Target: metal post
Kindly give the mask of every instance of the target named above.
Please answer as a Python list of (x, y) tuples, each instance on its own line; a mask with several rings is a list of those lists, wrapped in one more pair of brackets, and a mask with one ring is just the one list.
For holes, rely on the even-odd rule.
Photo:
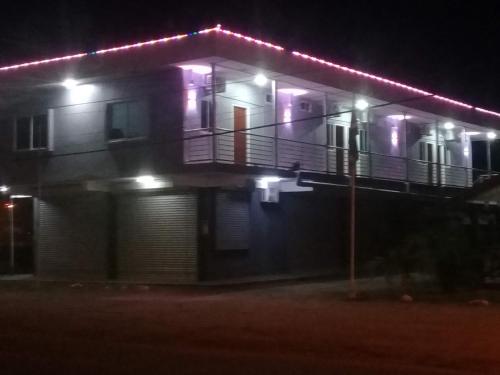
[[(405, 112), (404, 114), (404, 119), (403, 117), (404, 123), (404, 130), (405, 140), (404, 138), (405, 144), (405, 156), (406, 176), (406, 180), (407, 184), (409, 184), (409, 171), (410, 167), (409, 162), (408, 140), (408, 127), (407, 116)], [(409, 189), (408, 185), (407, 187)]]
[(10, 198), (9, 209), (9, 215), (10, 237), (10, 243), (9, 260), (9, 264), (10, 272), (14, 274), (15, 268), (15, 241), (14, 234), (15, 236), (14, 227), (14, 205), (13, 200), (14, 199)]
[[(272, 81), (272, 85), (274, 100), (274, 123), (278, 124), (279, 120), (278, 111), (278, 99), (277, 82), (278, 81), (274, 80)], [(275, 168), (278, 168), (278, 126), (276, 125), (274, 127), (274, 164)]]
[(214, 164), (217, 158), (216, 155), (217, 147), (216, 126), (216, 96), (216, 67), (215, 63), (211, 63), (211, 92), (212, 110), (210, 114), (210, 119), (212, 123), (211, 125), (212, 135), (212, 157)]
[(326, 158), (325, 162), (326, 168), (326, 173), (329, 174), (329, 146), (330, 134), (327, 116), (328, 112), (327, 110), (328, 98), (328, 94), (326, 93), (324, 94), (323, 103), (323, 123), (325, 126), (326, 139), (325, 142), (325, 154)]
[(371, 147), (371, 134), (370, 127), (371, 129), (370, 122), (370, 112), (368, 108), (367, 113), (366, 134), (367, 141), (368, 161), (368, 174), (371, 179), (373, 176), (373, 165)]
[(486, 149), (487, 153), (487, 167), (488, 175), (491, 175), (492, 171), (491, 156), (491, 140), (488, 139), (487, 141), (487, 145)]
[(440, 158), (441, 158), (439, 146), (439, 123), (437, 120), (435, 123), (435, 144), (436, 142), (435, 149), (436, 158), (435, 156), (436, 164), (435, 162), (436, 169), (435, 167), (436, 179), (436, 184), (441, 187), (441, 162)]
[(351, 176), (350, 207), (350, 297), (354, 299), (357, 295), (357, 288), (355, 276), (355, 217), (355, 204), (356, 200), (355, 193), (356, 175), (355, 171), (356, 167), (356, 162), (350, 162), (351, 166), (351, 170), (350, 172)]
[[(353, 150), (353, 147), (356, 147), (356, 140), (354, 138), (357, 131), (357, 122), (355, 104), (355, 97), (354, 95), (353, 100), (351, 116), (351, 122), (349, 132), (349, 158), (348, 156), (350, 173), (350, 246), (349, 257), (350, 265), (349, 269), (350, 281), (350, 287), (349, 298), (357, 298), (357, 289), (355, 273), (355, 257), (356, 215), (355, 211), (356, 207), (356, 172), (357, 150)], [(356, 127), (356, 131), (351, 128)]]

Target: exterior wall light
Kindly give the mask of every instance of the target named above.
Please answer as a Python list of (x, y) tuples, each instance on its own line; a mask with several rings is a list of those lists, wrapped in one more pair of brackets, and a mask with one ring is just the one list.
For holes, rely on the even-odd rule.
[(69, 78), (67, 79), (66, 79), (60, 84), (63, 86), (67, 89), (70, 90), (75, 88), (76, 86), (77, 88), (78, 83), (75, 79)]
[(362, 111), (368, 108), (369, 104), (366, 100), (362, 99), (358, 99), (355, 104), (355, 108)]
[(207, 74), (211, 73), (211, 67), (206, 65), (197, 65), (192, 64), (188, 65), (184, 65), (178, 66), (184, 70), (190, 70), (194, 73), (199, 74)]
[(444, 124), (444, 128), (447, 130), (451, 130), (455, 128), (455, 127), (454, 123), (447, 121), (449, 122), (445, 122)]
[(496, 133), (492, 131), (489, 131), (487, 134), (487, 138), (490, 140), (492, 140), (496, 138)]
[(257, 74), (254, 79), (254, 83), (259, 86), (264, 86), (267, 84), (268, 80), (266, 76), (262, 74)]
[(397, 114), (393, 115), (389, 115), (388, 117), (394, 120), (402, 121), (403, 120), (412, 118), (412, 116), (408, 115), (400, 114)]
[(308, 93), (308, 91), (303, 89), (295, 88), (282, 88), (277, 90), (279, 91), (277, 92), (294, 96), (300, 96)]
[(9, 191), (9, 187), (5, 185), (1, 185), (0, 187), (0, 191), (1, 193), (5, 193)]
[(281, 180), (281, 178), (276, 176), (267, 176), (257, 179), (257, 187), (260, 188), (266, 189), (269, 187), (269, 183), (282, 181)]

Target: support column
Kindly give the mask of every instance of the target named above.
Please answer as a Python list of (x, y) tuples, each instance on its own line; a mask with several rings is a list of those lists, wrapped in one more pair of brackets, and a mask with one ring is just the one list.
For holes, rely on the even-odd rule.
[(216, 107), (216, 64), (211, 62), (211, 92), (212, 110), (210, 114), (211, 127), (212, 135), (212, 161), (215, 163), (217, 159), (217, 145), (216, 126), (216, 119), (217, 121), (216, 112), (217, 108)]
[(14, 217), (14, 199), (10, 198), (8, 207), (9, 209), (9, 223), (10, 235), (9, 258), (9, 269), (12, 274), (15, 272), (15, 244)]
[(327, 110), (328, 98), (328, 94), (326, 93), (324, 94), (323, 103), (323, 123), (325, 127), (325, 133), (326, 137), (325, 144), (325, 157), (326, 173), (329, 174), (329, 149), (330, 131), (327, 119), (328, 112)]
[(492, 171), (491, 154), (491, 139), (490, 141), (488, 138), (486, 147), (487, 157), (487, 167), (488, 175), (491, 175)]
[(279, 121), (278, 106), (278, 95), (277, 86), (278, 84), (276, 80), (272, 80), (272, 86), (274, 101), (274, 138), (273, 142), (274, 146), (274, 167), (277, 168), (278, 166), (278, 125)]
[(436, 184), (441, 187), (441, 165), (439, 145), (439, 123), (437, 120), (435, 123), (435, 154), (435, 158), (436, 162), (435, 162)]
[[(405, 146), (405, 151), (404, 149), (405, 155), (405, 167), (406, 171), (405, 178), (408, 185), (410, 183), (409, 174), (410, 166), (409, 159), (408, 140), (408, 130), (407, 119), (407, 115), (406, 112), (403, 116), (404, 128), (404, 132), (405, 140), (404, 138)], [(408, 192), (409, 190), (409, 186), (407, 186)]]

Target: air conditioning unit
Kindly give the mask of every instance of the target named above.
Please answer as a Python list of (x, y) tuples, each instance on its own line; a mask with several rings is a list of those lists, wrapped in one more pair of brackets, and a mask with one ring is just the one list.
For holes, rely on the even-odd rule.
[(279, 203), (279, 200), (280, 186), (279, 182), (269, 182), (267, 188), (261, 189), (261, 197), (260, 201), (264, 203)]

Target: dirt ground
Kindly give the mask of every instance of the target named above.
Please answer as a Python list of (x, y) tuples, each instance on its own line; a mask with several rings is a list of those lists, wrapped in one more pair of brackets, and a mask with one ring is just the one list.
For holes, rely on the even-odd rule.
[(476, 307), (460, 303), (431, 303), (417, 302), (406, 304), (396, 301), (374, 299), (355, 302), (344, 300), (328, 281), (312, 283), (290, 283), (248, 287), (154, 288), (147, 290), (132, 286), (123, 291), (118, 286), (106, 289), (103, 285), (72, 288), (66, 285), (34, 287), (0, 286), (0, 374), (141, 374), (343, 374), (500, 374), (500, 306)]

